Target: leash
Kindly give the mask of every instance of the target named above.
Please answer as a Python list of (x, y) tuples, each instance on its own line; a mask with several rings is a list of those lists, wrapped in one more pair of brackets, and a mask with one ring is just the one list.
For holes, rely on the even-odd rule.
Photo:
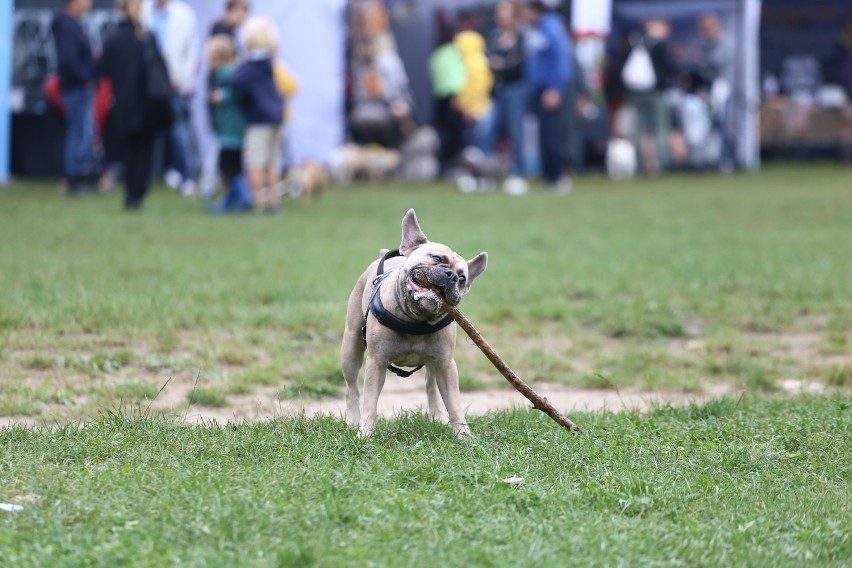
[[(397, 248), (389, 251), (383, 255), (378, 266), (376, 278), (372, 282), (372, 290), (365, 314), (362, 329), (362, 335), (365, 347), (367, 347), (366, 330), (368, 316), (371, 312), (378, 322), (384, 326), (400, 333), (411, 335), (427, 335), (439, 331), (453, 322), (452, 316), (448, 315), (434, 324), (428, 324), (420, 322), (413, 322), (401, 319), (387, 310), (381, 301), (380, 292), (381, 285), (396, 269), (389, 272), (384, 272), (384, 264), (387, 259), (403, 256)], [(403, 378), (409, 378), (424, 366), (420, 365), (409, 371), (404, 370), (391, 364), (386, 369)]]

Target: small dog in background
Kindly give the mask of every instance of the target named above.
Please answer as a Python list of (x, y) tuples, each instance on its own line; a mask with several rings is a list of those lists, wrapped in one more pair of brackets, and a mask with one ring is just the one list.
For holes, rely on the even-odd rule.
[(331, 175), (327, 167), (317, 162), (308, 160), (290, 168), (285, 179), (281, 182), (281, 193), (290, 197), (307, 201), (319, 198), (331, 182)]
[(613, 180), (620, 181), (632, 178), (636, 174), (637, 166), (637, 153), (633, 144), (628, 140), (624, 138), (614, 137), (609, 140), (606, 152), (605, 163), (608, 176)]
[(377, 183), (390, 180), (396, 173), (401, 161), (400, 153), (395, 150), (388, 149), (378, 146), (363, 146), (347, 143), (336, 153), (331, 162), (331, 173), (335, 181), (342, 184), (348, 184), (357, 179), (363, 179), (373, 183)]
[(500, 155), (487, 155), (477, 147), (469, 146), (462, 151), (459, 161), (459, 166), (454, 176), (457, 187), (462, 193), (472, 193), (493, 191), (502, 184), (504, 191), (511, 195), (525, 195), (528, 189), (526, 182), (522, 177), (511, 174), (512, 167), (508, 158)]

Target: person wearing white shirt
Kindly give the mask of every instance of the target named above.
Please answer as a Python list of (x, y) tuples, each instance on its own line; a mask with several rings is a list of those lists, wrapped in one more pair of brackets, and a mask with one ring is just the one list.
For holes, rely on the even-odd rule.
[[(169, 162), (170, 169), (166, 173), (166, 181), (172, 188), (179, 188), (184, 195), (195, 194), (195, 165), (197, 161), (192, 140), (190, 108), (200, 64), (199, 55), (200, 40), (196, 14), (184, 0), (144, 0), (142, 8), (142, 21), (155, 37), (163, 55), (176, 94), (173, 100), (174, 114), (174, 123), (168, 138), (170, 151)], [(165, 139), (161, 144), (160, 155), (165, 151)]]

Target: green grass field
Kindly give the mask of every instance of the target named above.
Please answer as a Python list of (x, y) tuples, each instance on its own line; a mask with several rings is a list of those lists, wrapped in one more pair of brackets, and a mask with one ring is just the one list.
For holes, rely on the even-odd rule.
[[(24, 507), (16, 512), (0, 511), (0, 566), (233, 565), (279, 566), (844, 565), (852, 558), (852, 199), (852, 172), (834, 166), (772, 167), (752, 176), (680, 176), (618, 184), (589, 177), (567, 196), (538, 190), (520, 199), (499, 194), (465, 195), (443, 185), (333, 188), (318, 203), (289, 203), (283, 216), (206, 217), (202, 204), (158, 188), (141, 214), (125, 214), (117, 194), (70, 200), (48, 184), (18, 183), (0, 190), (0, 424), (28, 423), (0, 430), (0, 503)], [(399, 244), (401, 215), (413, 206), (427, 235), (470, 257), (487, 249), (491, 264), (460, 306), (516, 372), (533, 385), (700, 393), (722, 384), (737, 393), (700, 405), (570, 415), (589, 435), (572, 437), (539, 413), (517, 410), (470, 417), (475, 440), (459, 444), (446, 428), (415, 412), (380, 421), (374, 439), (358, 441), (338, 416), (192, 425), (180, 421), (191, 408), (227, 412), (241, 400), (334, 397), (343, 393), (337, 355), (347, 297), (356, 278), (381, 248)], [(458, 354), (463, 389), (474, 390), (508, 386), (482, 355), (465, 344)], [(790, 395), (790, 383), (819, 395)]]
[[(471, 420), (478, 438), (467, 444), (458, 443), (447, 429), (415, 414), (380, 422), (373, 440), (358, 440), (339, 418), (280, 420), (233, 427), (181, 426), (170, 420), (109, 415), (83, 427), (0, 430), (0, 496), (24, 510), (0, 514), (0, 560), (4, 566), (532, 566), (843, 566), (852, 558), (852, 460), (852, 397), (838, 395), (780, 400), (754, 398), (718, 400), (701, 407), (661, 408), (649, 413), (592, 414), (575, 417), (588, 429), (588, 436), (570, 435), (542, 415), (523, 411), (492, 414)], [(519, 483), (503, 482), (512, 476), (525, 479)]]
[[(93, 416), (103, 407), (153, 398), (166, 380), (188, 392), (160, 404), (179, 410), (190, 404), (226, 407), (235, 396), (302, 397), (340, 395), (342, 386), (336, 358), (348, 293), (359, 274), (380, 248), (398, 245), (402, 213), (414, 206), (426, 233), (470, 257), (487, 249), (491, 264), (461, 308), (520, 375), (533, 384), (699, 392), (716, 382), (738, 389), (772, 391), (789, 379), (839, 387), (852, 385), (852, 172), (828, 166), (770, 169), (754, 176), (685, 176), (615, 185), (603, 179), (583, 180), (570, 196), (539, 191), (519, 199), (498, 194), (464, 195), (447, 186), (395, 186), (337, 188), (314, 204), (291, 203), (282, 216), (208, 217), (201, 212), (203, 206), (162, 189), (152, 194), (142, 215), (123, 214), (118, 194), (70, 201), (47, 184), (16, 184), (0, 191), (0, 417), (20, 416), (36, 421)], [(468, 389), (507, 386), (475, 348), (459, 352), (463, 386)]]

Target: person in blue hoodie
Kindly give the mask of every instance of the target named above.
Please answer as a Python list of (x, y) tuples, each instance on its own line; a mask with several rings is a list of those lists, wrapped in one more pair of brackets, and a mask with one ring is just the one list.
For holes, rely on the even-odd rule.
[(57, 54), (59, 86), (63, 103), (66, 107), (67, 127), (64, 166), (69, 195), (76, 195), (86, 189), (89, 177), (95, 175), (96, 160), (93, 149), (95, 135), (93, 107), (95, 68), (95, 63), (89, 39), (82, 24), (82, 19), (92, 6), (92, 0), (67, 0), (63, 9), (57, 12), (52, 21), (51, 28)]
[(283, 139), (284, 100), (275, 82), (274, 71), (274, 59), (277, 48), (277, 37), (275, 29), (271, 23), (261, 18), (253, 18), (246, 23), (243, 32), (243, 41), (246, 51), (246, 58), (230, 78), (230, 86), (240, 93), (248, 122), (243, 145), (243, 162), (254, 197), (255, 208), (261, 212), (276, 213), (280, 210), (280, 197), (278, 190)]
[(524, 12), (528, 27), (525, 39), (526, 58), (524, 68), (524, 76), (531, 98), (531, 108), (538, 120), (539, 134), (539, 150), (541, 162), (542, 176), (545, 182), (554, 186), (568, 187), (563, 179), (564, 161), (563, 145), (565, 137), (562, 131), (560, 115), (564, 99), (563, 94), (572, 77), (573, 61), (571, 42), (561, 16), (550, 8), (552, 1), (534, 0), (525, 3)]

